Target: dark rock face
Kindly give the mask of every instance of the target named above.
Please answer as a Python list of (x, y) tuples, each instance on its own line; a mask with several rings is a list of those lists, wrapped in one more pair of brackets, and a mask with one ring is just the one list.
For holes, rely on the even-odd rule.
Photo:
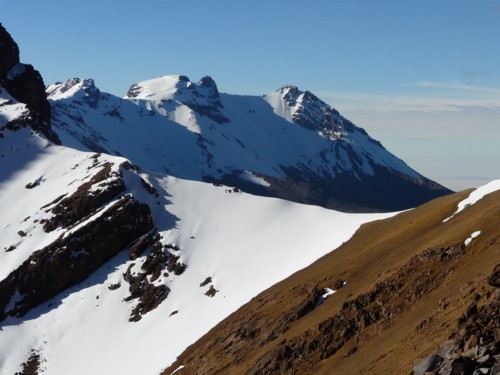
[(142, 316), (158, 307), (160, 303), (168, 297), (170, 290), (166, 285), (154, 285), (153, 282), (159, 278), (162, 272), (167, 276), (169, 272), (178, 275), (182, 274), (186, 268), (185, 264), (179, 262), (179, 257), (172, 254), (169, 249), (180, 250), (170, 245), (161, 246), (160, 235), (153, 230), (149, 233), (141, 237), (128, 248), (131, 259), (135, 259), (146, 250), (151, 249), (150, 253), (142, 265), (139, 272), (131, 272), (136, 263), (131, 264), (123, 276), (124, 280), (128, 282), (130, 295), (124, 299), (127, 301), (137, 300), (137, 305), (133, 308), (129, 321), (136, 322), (143, 318)]
[[(198, 83), (198, 84), (205, 92), (207, 97), (213, 100), (220, 99), (220, 94), (218, 90), (217, 86), (214, 80), (209, 76), (204, 76)], [(222, 106), (219, 101), (218, 106), (222, 107)]]
[(38, 350), (32, 349), (29, 354), (30, 354), (26, 362), (22, 364), (22, 372), (18, 372), (14, 375), (38, 375), (40, 370), (40, 366), (44, 359), (41, 355), (41, 350)]
[(492, 287), (500, 288), (500, 264), (497, 264), (493, 272), (488, 281), (489, 285), (494, 286)]
[(207, 117), (220, 124), (229, 122), (228, 118), (224, 116), (220, 110), (223, 106), (220, 100), (220, 94), (214, 80), (210, 76), (205, 76), (200, 80), (196, 86), (192, 84), (193, 94), (194, 98), (200, 98), (204, 99), (200, 103), (196, 99), (185, 103), (188, 106), (196, 112), (203, 116)]
[[(110, 207), (97, 219), (88, 223), (65, 237), (61, 236), (51, 244), (44, 248), (36, 251), (18, 268), (0, 283), (0, 319), (4, 319), (7, 315), (18, 316), (24, 316), (29, 310), (55, 296), (62, 291), (85, 280), (105, 262), (122, 250), (130, 243), (153, 228), (153, 223), (148, 205), (137, 202), (131, 195), (126, 195)], [(7, 305), (17, 289), (22, 296), (13, 305), (10, 309), (6, 310)]]
[[(119, 174), (111, 171), (111, 163), (105, 163), (99, 171), (87, 182), (81, 185), (74, 194), (59, 201), (51, 210), (54, 215), (52, 218), (44, 222), (44, 231), (51, 232), (60, 225), (64, 228), (71, 226), (91, 214), (95, 213), (98, 208), (103, 204), (109, 201), (125, 190), (125, 185), (123, 180)], [(95, 188), (90, 194), (90, 189)], [(108, 178), (110, 180), (105, 182)]]
[(19, 49), (17, 45), (5, 28), (0, 23), (0, 86), (3, 86), (13, 98), (22, 103), (26, 104), (29, 111), (29, 123), (34, 131), (40, 131), (50, 140), (56, 144), (60, 144), (59, 137), (51, 130), (51, 108), (46, 96), (44, 82), (39, 72), (30, 65), (23, 64), (19, 62)]
[[(124, 194), (126, 187), (122, 174), (123, 170), (134, 168), (130, 163), (123, 163), (118, 170), (108, 161), (100, 161), (101, 154), (95, 154), (91, 156), (93, 163), (86, 169), (94, 173), (70, 195), (64, 194), (39, 209), (53, 214), (50, 219), (39, 221), (45, 231), (50, 232), (59, 227), (69, 230), (51, 244), (33, 253), (27, 260), (0, 283), (0, 321), (9, 316), (23, 316), (34, 307), (54, 297), (62, 291), (83, 281), (112, 257), (121, 251), (128, 251), (131, 259), (135, 259), (145, 251), (150, 249), (151, 251), (142, 267), (144, 271), (139, 275), (124, 275), (124, 279), (131, 284), (131, 299), (139, 298), (139, 302), (133, 312), (134, 321), (140, 320), (141, 316), (157, 306), (167, 297), (169, 290), (165, 285), (156, 286), (150, 283), (158, 278), (164, 269), (177, 275), (183, 272), (186, 266), (178, 261), (179, 257), (172, 254), (168, 249), (179, 250), (175, 246), (162, 245), (153, 222), (149, 206), (138, 201), (130, 194)], [(90, 221), (91, 215), (101, 214)], [(109, 289), (118, 288), (119, 284)], [(82, 226), (70, 231), (78, 225)]]
[(12, 67), (20, 62), (19, 57), (19, 49), (17, 43), (13, 40), (11, 36), (0, 23), (0, 77), (6, 76), (9, 71)]

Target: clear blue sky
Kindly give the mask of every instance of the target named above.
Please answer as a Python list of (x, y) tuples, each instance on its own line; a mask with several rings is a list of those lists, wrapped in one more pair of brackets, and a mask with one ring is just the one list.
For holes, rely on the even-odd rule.
[(195, 81), (207, 74), (214, 78), (221, 91), (238, 94), (265, 94), (289, 83), (314, 92), (381, 141), (387, 148), (424, 174), (457, 190), (500, 177), (500, 0), (423, 0), (419, 1), (387, 0), (344, 1), (326, 0), (197, 0), (167, 1), (87, 0), (78, 2), (58, 0), (5, 1), (1, 6), (0, 20), (21, 47), (21, 61), (32, 64), (43, 74), (46, 84), (75, 77), (93, 77), (101, 90), (123, 96), (132, 83), (167, 74), (185, 74)]

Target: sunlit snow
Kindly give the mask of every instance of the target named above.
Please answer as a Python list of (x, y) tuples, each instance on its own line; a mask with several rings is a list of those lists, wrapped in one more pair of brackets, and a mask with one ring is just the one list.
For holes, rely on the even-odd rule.
[(473, 239), (480, 235), (481, 231), (476, 231), (472, 233), (470, 237), (469, 237), (464, 241), (464, 245), (467, 246), (471, 243)]
[(443, 222), (447, 222), (459, 213), (469, 206), (474, 204), (481, 199), (486, 195), (498, 190), (500, 190), (500, 179), (498, 180), (494, 180), (487, 184), (476, 189), (472, 192), (470, 194), (467, 198), (458, 203), (458, 207), (455, 213), (449, 217), (443, 220)]

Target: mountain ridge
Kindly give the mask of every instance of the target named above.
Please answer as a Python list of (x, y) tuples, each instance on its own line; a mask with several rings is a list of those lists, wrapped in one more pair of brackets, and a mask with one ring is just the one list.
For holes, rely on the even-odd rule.
[[(178, 177), (231, 185), (253, 194), (283, 198), (301, 203), (313, 204), (346, 211), (392, 211), (408, 208), (451, 191), (425, 178), (389, 152), (377, 141), (311, 93), (298, 90), (295, 86), (287, 86), (263, 97), (220, 94), (213, 79), (207, 76), (195, 84), (185, 76), (164, 76), (132, 85), (128, 96), (121, 98), (100, 91), (91, 80), (74, 79), (63, 83), (49, 85), (47, 90), (54, 114), (54, 125), (67, 144), (85, 150), (126, 156), (153, 170), (160, 170)], [(254, 183), (246, 175), (258, 176), (262, 184)], [(129, 140), (116, 139), (117, 134)]]

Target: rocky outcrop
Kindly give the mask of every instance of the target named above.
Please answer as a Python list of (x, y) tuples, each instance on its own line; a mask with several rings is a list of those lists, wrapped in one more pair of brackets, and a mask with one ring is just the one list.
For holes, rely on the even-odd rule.
[[(487, 302), (479, 308), (476, 301), (472, 302), (458, 320), (457, 325), (450, 336), (450, 340), (442, 344), (438, 350), (427, 357), (419, 361), (414, 368), (414, 375), (436, 374), (441, 375), (468, 374), (474, 375), (489, 374), (496, 375), (500, 374), (500, 287), (498, 280), (500, 269), (500, 264), (497, 264), (487, 283), (496, 289), (487, 292)], [(479, 300), (481, 296), (476, 294), (475, 299)]]
[[(121, 174), (111, 170), (112, 164), (107, 162), (99, 166), (102, 168), (97, 171), (89, 181), (79, 186), (75, 193), (58, 201), (51, 211), (54, 215), (51, 219), (42, 221), (44, 231), (51, 232), (59, 226), (66, 228), (86, 218), (88, 215), (93, 214), (105, 203), (109, 201), (125, 190), (125, 185)], [(97, 163), (98, 154), (93, 155)]]
[[(31, 126), (34, 131), (40, 132), (45, 135), (48, 139), (57, 144), (61, 144), (57, 135), (51, 128), (51, 108), (46, 96), (44, 82), (39, 72), (30, 65), (20, 63), (19, 53), (19, 49), (16, 43), (4, 27), (0, 23), (0, 86), (4, 87), (14, 99), (26, 105), (29, 111), (29, 117), (27, 123)], [(26, 125), (24, 119), (19, 125)]]
[(40, 366), (45, 359), (42, 357), (40, 349), (32, 349), (29, 354), (28, 360), (22, 364), (22, 368), (21, 372), (18, 372), (14, 375), (38, 375), (40, 370)]
[[(132, 169), (131, 163), (125, 162), (118, 166), (109, 161), (102, 161), (100, 153), (90, 156), (92, 163), (86, 170), (90, 173), (86, 180), (70, 195), (64, 194), (39, 209), (53, 215), (39, 222), (45, 232), (51, 232), (58, 228), (63, 228), (63, 234), (48, 246), (36, 251), (20, 266), (0, 282), (0, 321), (9, 316), (23, 316), (34, 307), (54, 297), (62, 291), (83, 281), (118, 252), (128, 250), (131, 259), (135, 259), (147, 250), (152, 250), (143, 265), (145, 276), (139, 280), (130, 275), (124, 280), (137, 285), (132, 298), (140, 298), (140, 306), (136, 308), (138, 317), (156, 307), (169, 294), (166, 286), (145, 285), (154, 281), (164, 269), (179, 275), (186, 266), (179, 263), (178, 259), (167, 250), (171, 247), (162, 246), (154, 225), (149, 206), (136, 200), (131, 194), (125, 194), (126, 187), (122, 172)], [(139, 176), (135, 176), (139, 181), (145, 181)], [(150, 280), (146, 280), (146, 276), (151, 276)]]
[[(194, 99), (184, 103), (196, 112), (206, 117), (207, 117), (220, 124), (229, 122), (228, 118), (224, 116), (220, 110), (223, 106), (220, 100), (220, 95), (215, 82), (211, 77), (205, 76), (198, 82), (196, 86), (193, 85), (193, 93)], [(198, 100), (194, 98), (200, 98), (203, 100)]]
[(158, 307), (160, 303), (168, 297), (170, 290), (165, 284), (154, 285), (154, 282), (162, 275), (168, 277), (170, 272), (177, 276), (182, 274), (186, 270), (186, 265), (179, 261), (179, 257), (172, 254), (169, 250), (179, 251), (180, 249), (171, 245), (162, 245), (161, 241), (161, 237), (154, 229), (129, 246), (128, 251), (130, 255), (131, 259), (135, 259), (146, 250), (150, 248), (150, 252), (141, 266), (139, 270), (132, 271), (136, 264), (132, 263), (122, 277), (129, 285), (129, 290), (130, 294), (124, 301), (131, 301), (135, 300), (137, 304), (132, 310), (129, 321), (136, 322), (143, 318), (142, 316)]
[(15, 316), (24, 316), (29, 310), (55, 296), (62, 291), (83, 281), (109, 259), (127, 247), (127, 245), (153, 228), (153, 221), (151, 217), (149, 206), (140, 203), (130, 195), (125, 195), (114, 204), (103, 212), (99, 217), (87, 223), (76, 230), (60, 237), (55, 241), (42, 249), (36, 251), (19, 267), (6, 278), (0, 282), (0, 321), (8, 315)]

